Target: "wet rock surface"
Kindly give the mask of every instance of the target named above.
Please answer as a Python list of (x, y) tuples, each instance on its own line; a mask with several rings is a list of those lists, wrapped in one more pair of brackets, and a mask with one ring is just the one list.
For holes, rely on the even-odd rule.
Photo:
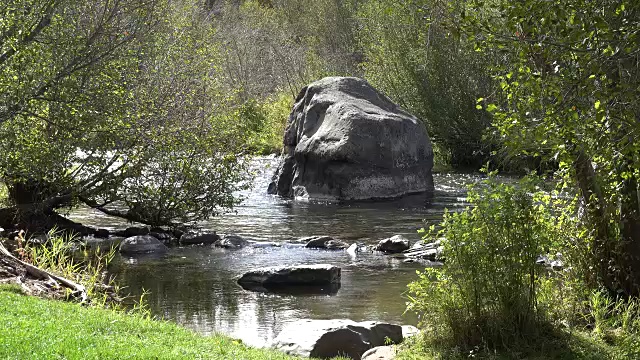
[(338, 290), (341, 278), (341, 270), (339, 267), (327, 264), (319, 264), (315, 265), (303, 265), (276, 267), (269, 267), (250, 271), (243, 274), (237, 281), (244, 289), (248, 290), (266, 292), (272, 290), (275, 292), (287, 292), (287, 288), (297, 287), (301, 292), (310, 291), (314, 288), (319, 292), (325, 291), (328, 293)]
[(127, 255), (131, 255), (149, 253), (163, 253), (167, 252), (168, 248), (161, 242), (156, 238), (152, 236), (148, 235), (140, 235), (126, 238), (120, 243), (119, 250), (121, 254)]
[(400, 253), (409, 249), (410, 247), (410, 241), (402, 235), (395, 235), (395, 236), (380, 241), (374, 249), (375, 251), (379, 251), (387, 253)]
[(348, 248), (348, 244), (342, 241), (329, 236), (312, 236), (310, 237), (302, 238), (297, 241), (305, 243), (305, 248), (315, 249), (336, 250), (340, 250)]
[(366, 351), (375, 347), (385, 345), (387, 341), (396, 344), (403, 342), (402, 326), (377, 322), (356, 322), (344, 319), (328, 320), (312, 320), (304, 319), (287, 324), (276, 338), (272, 347), (292, 355), (325, 359), (341, 356), (346, 356), (352, 359), (360, 360)]
[(328, 77), (310, 84), (299, 93), (289, 118), (284, 137), (284, 156), (268, 189), (269, 193), (291, 198), (301, 198), (313, 200), (360, 200), (394, 198), (413, 193), (433, 192), (434, 188), (431, 170), (433, 165), (433, 152), (431, 142), (422, 121), (401, 109), (388, 98), (362, 79), (350, 77)]

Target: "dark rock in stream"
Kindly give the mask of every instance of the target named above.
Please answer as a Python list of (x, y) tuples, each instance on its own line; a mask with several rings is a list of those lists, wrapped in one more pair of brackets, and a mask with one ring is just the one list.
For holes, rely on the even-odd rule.
[(245, 247), (249, 245), (249, 241), (237, 235), (226, 235), (221, 239), (214, 243), (215, 246), (230, 249), (237, 249)]
[(395, 236), (380, 241), (374, 249), (376, 251), (380, 251), (382, 252), (395, 254), (396, 253), (400, 253), (410, 248), (410, 241), (401, 235), (395, 235)]
[(376, 322), (356, 322), (344, 319), (330, 320), (308, 320), (304, 319), (287, 324), (273, 342), (272, 347), (291, 355), (327, 359), (339, 356), (345, 356), (359, 360), (367, 350), (379, 346), (388, 345), (387, 340), (396, 345), (403, 341), (403, 328), (399, 325)]
[(316, 287), (316, 290), (321, 291), (323, 286), (327, 286), (328, 292), (332, 291), (331, 284), (340, 284), (341, 274), (341, 269), (335, 266), (326, 264), (318, 264), (316, 265), (301, 265), (285, 267), (269, 267), (250, 271), (242, 275), (237, 281), (244, 289), (253, 291), (268, 292), (273, 288), (273, 292), (281, 292), (286, 291), (285, 287), (298, 287), (301, 292), (312, 290), (308, 287)]
[(144, 226), (142, 227), (130, 227), (124, 230), (120, 230), (115, 232), (114, 235), (124, 237), (126, 238), (136, 236), (144, 235), (148, 235), (150, 231), (149, 227)]
[(127, 255), (131, 255), (149, 253), (165, 253), (168, 249), (164, 244), (154, 237), (149, 235), (142, 235), (125, 238), (120, 244), (119, 250), (121, 254)]
[(96, 229), (94, 235), (97, 238), (101, 238), (105, 239), (109, 237), (110, 235), (110, 231), (106, 229)]
[(310, 237), (302, 238), (297, 241), (301, 242), (306, 243), (305, 247), (315, 249), (336, 250), (340, 250), (348, 248), (348, 244), (340, 240), (335, 239), (329, 236), (312, 236)]
[(434, 188), (432, 172), (433, 160), (432, 145), (423, 122), (414, 116), (402, 110), (386, 96), (362, 79), (351, 77), (328, 77), (312, 83), (302, 89), (290, 114), (284, 136), (284, 156), (268, 189), (269, 193), (292, 198), (304, 198), (314, 200), (362, 200), (395, 198), (414, 193), (433, 193)]
[(188, 232), (190, 233), (185, 233), (181, 236), (179, 241), (181, 245), (208, 245), (213, 244), (217, 242), (222, 239), (215, 232), (211, 233), (202, 233)]
[[(154, 237), (161, 241), (161, 242), (167, 246), (176, 246), (178, 242), (178, 239), (177, 239), (171, 234), (165, 231), (150, 231), (149, 235)], [(156, 229), (151, 229), (154, 230), (158, 230)]]

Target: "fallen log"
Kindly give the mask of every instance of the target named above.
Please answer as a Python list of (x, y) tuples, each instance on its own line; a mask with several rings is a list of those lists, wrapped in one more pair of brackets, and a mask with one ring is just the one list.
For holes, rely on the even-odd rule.
[(71, 296), (77, 299), (82, 303), (88, 303), (89, 301), (88, 295), (86, 289), (83, 285), (75, 283), (75, 282), (60, 276), (54, 274), (21, 260), (17, 258), (0, 242), (0, 255), (7, 258), (23, 267), (29, 275), (37, 279), (52, 281), (71, 290)]

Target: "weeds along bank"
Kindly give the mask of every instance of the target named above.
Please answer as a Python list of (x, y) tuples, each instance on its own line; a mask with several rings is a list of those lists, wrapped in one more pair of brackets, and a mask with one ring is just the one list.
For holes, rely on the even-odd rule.
[[(593, 234), (581, 221), (577, 203), (569, 196), (544, 190), (542, 181), (527, 177), (515, 184), (499, 183), (490, 179), (476, 186), (469, 194), (470, 208), (458, 213), (446, 213), (438, 231), (433, 226), (425, 235), (425, 239), (439, 239), (443, 248), (444, 266), (420, 272), (417, 280), (409, 285), (408, 309), (419, 314), (424, 335), (403, 352), (403, 358), (411, 359), (426, 356), (437, 358), (465, 358), (469, 356), (488, 358), (634, 359), (640, 356), (640, 300), (605, 290), (593, 277), (594, 254), (591, 246)], [(561, 259), (551, 268), (548, 259)]]
[[(247, 347), (239, 341), (221, 335), (203, 336), (163, 320), (152, 319), (144, 304), (144, 299), (137, 299), (135, 306), (125, 308), (122, 304), (122, 292), (112, 280), (105, 277), (105, 270), (115, 252), (86, 252), (80, 256), (74, 255), (72, 239), (63, 238), (51, 232), (46, 244), (28, 245), (20, 236), (12, 253), (0, 252), (0, 321), (3, 325), (0, 329), (0, 358), (7, 359), (118, 359), (125, 358), (150, 359), (294, 359), (280, 352)], [(77, 290), (82, 290), (86, 297), (80, 297)], [(41, 272), (34, 272), (29, 266), (36, 268)], [(70, 288), (68, 283), (73, 283), (77, 288)]]

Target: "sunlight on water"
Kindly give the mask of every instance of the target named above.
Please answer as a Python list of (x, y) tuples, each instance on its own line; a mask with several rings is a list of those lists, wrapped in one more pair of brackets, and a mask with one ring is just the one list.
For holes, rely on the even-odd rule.
[[(369, 253), (350, 254), (345, 251), (319, 251), (290, 246), (269, 248), (248, 248), (233, 251), (207, 247), (173, 248), (165, 257), (118, 258), (113, 270), (122, 284), (134, 295), (142, 294), (143, 289), (150, 292), (147, 298), (154, 313), (202, 333), (223, 332), (255, 346), (265, 346), (278, 334), (284, 323), (301, 318), (349, 318), (357, 321), (374, 320), (413, 324), (418, 320), (410, 314), (404, 315), (406, 284), (415, 278), (415, 271), (422, 268), (417, 264), (406, 264), (391, 256)], [(373, 244), (382, 239), (397, 234), (403, 234), (413, 242), (419, 240), (418, 229), (439, 221), (445, 208), (458, 209), (465, 206), (466, 185), (478, 181), (479, 176), (463, 174), (434, 174), (436, 190), (434, 199), (428, 203), (422, 195), (411, 196), (398, 200), (373, 203), (339, 204), (296, 202), (265, 194), (277, 161), (272, 156), (254, 160), (253, 167), (257, 174), (253, 188), (241, 193), (245, 200), (233, 211), (201, 224), (204, 229), (213, 230), (220, 234), (237, 234), (250, 239), (281, 243), (309, 235), (330, 235), (351, 243)], [(336, 295), (295, 296), (262, 294), (245, 291), (234, 282), (236, 278), (249, 269), (278, 265), (310, 264), (329, 263), (342, 267), (342, 286)], [(130, 224), (87, 209), (79, 209), (68, 215), (73, 219), (84, 223), (112, 229), (123, 228)]]

